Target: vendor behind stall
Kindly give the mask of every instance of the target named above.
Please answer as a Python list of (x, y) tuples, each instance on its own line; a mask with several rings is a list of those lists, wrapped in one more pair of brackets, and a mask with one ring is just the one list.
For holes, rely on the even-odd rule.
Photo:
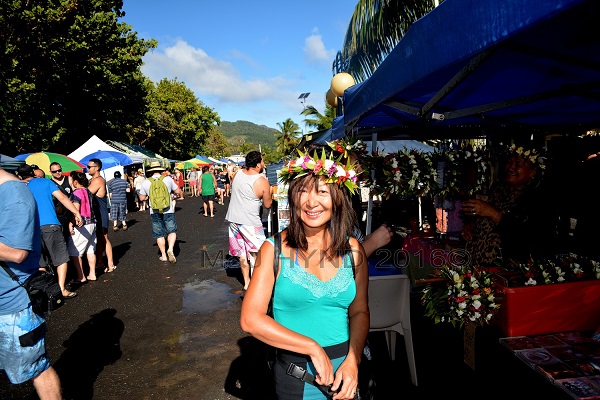
[(510, 260), (527, 260), (531, 257), (542, 257), (556, 253), (558, 246), (557, 228), (558, 224), (558, 206), (542, 183), (542, 172), (545, 167), (543, 158), (537, 150), (511, 145), (507, 150), (501, 181), (491, 189), (488, 200), (472, 199), (463, 202), (462, 209), (465, 220), (463, 235), (468, 242), (466, 248), (470, 255), (472, 262), (477, 265), (504, 264)]

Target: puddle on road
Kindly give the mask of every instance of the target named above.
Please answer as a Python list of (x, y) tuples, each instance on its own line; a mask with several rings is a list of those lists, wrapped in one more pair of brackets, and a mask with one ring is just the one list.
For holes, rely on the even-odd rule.
[(200, 313), (209, 313), (219, 308), (227, 306), (232, 300), (239, 300), (240, 296), (231, 292), (231, 287), (225, 284), (217, 282), (213, 280), (202, 280), (204, 281), (186, 283), (183, 288), (183, 306), (182, 311), (189, 314)]

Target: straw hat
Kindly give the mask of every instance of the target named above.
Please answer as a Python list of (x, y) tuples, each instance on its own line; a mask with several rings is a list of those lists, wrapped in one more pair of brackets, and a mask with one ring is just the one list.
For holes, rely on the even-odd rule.
[(164, 171), (165, 169), (166, 168), (162, 166), (160, 162), (161, 161), (152, 161), (150, 164), (149, 168), (145, 171), (148, 172)]

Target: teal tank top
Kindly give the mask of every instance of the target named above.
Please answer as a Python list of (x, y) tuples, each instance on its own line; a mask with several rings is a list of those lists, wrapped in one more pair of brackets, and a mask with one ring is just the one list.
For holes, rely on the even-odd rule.
[[(349, 340), (349, 330), (348, 309), (356, 295), (356, 287), (350, 254), (345, 255), (342, 266), (334, 277), (324, 282), (308, 272), (295, 260), (288, 258), (281, 254), (281, 272), (275, 284), (275, 293), (273, 301), (273, 316), (276, 321), (289, 329), (311, 338), (324, 347), (342, 343)], [(267, 239), (273, 246), (274, 242), (272, 237)]]

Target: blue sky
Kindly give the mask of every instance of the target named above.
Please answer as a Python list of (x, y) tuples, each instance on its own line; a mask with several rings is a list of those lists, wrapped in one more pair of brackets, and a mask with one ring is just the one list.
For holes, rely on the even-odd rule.
[(298, 98), (301, 93), (310, 92), (305, 105), (312, 105), (323, 113), (325, 106), (325, 94), (329, 88), (332, 76), (331, 67), (336, 53), (341, 47), (356, 1), (220, 0), (124, 0), (125, 17), (120, 20), (130, 25), (140, 38), (158, 40), (158, 47), (144, 57), (143, 73), (155, 82), (165, 78), (172, 79), (176, 78), (193, 91), (198, 99), (218, 113), (222, 121), (244, 120), (274, 128), (289, 117), (303, 129), (302, 103)]

